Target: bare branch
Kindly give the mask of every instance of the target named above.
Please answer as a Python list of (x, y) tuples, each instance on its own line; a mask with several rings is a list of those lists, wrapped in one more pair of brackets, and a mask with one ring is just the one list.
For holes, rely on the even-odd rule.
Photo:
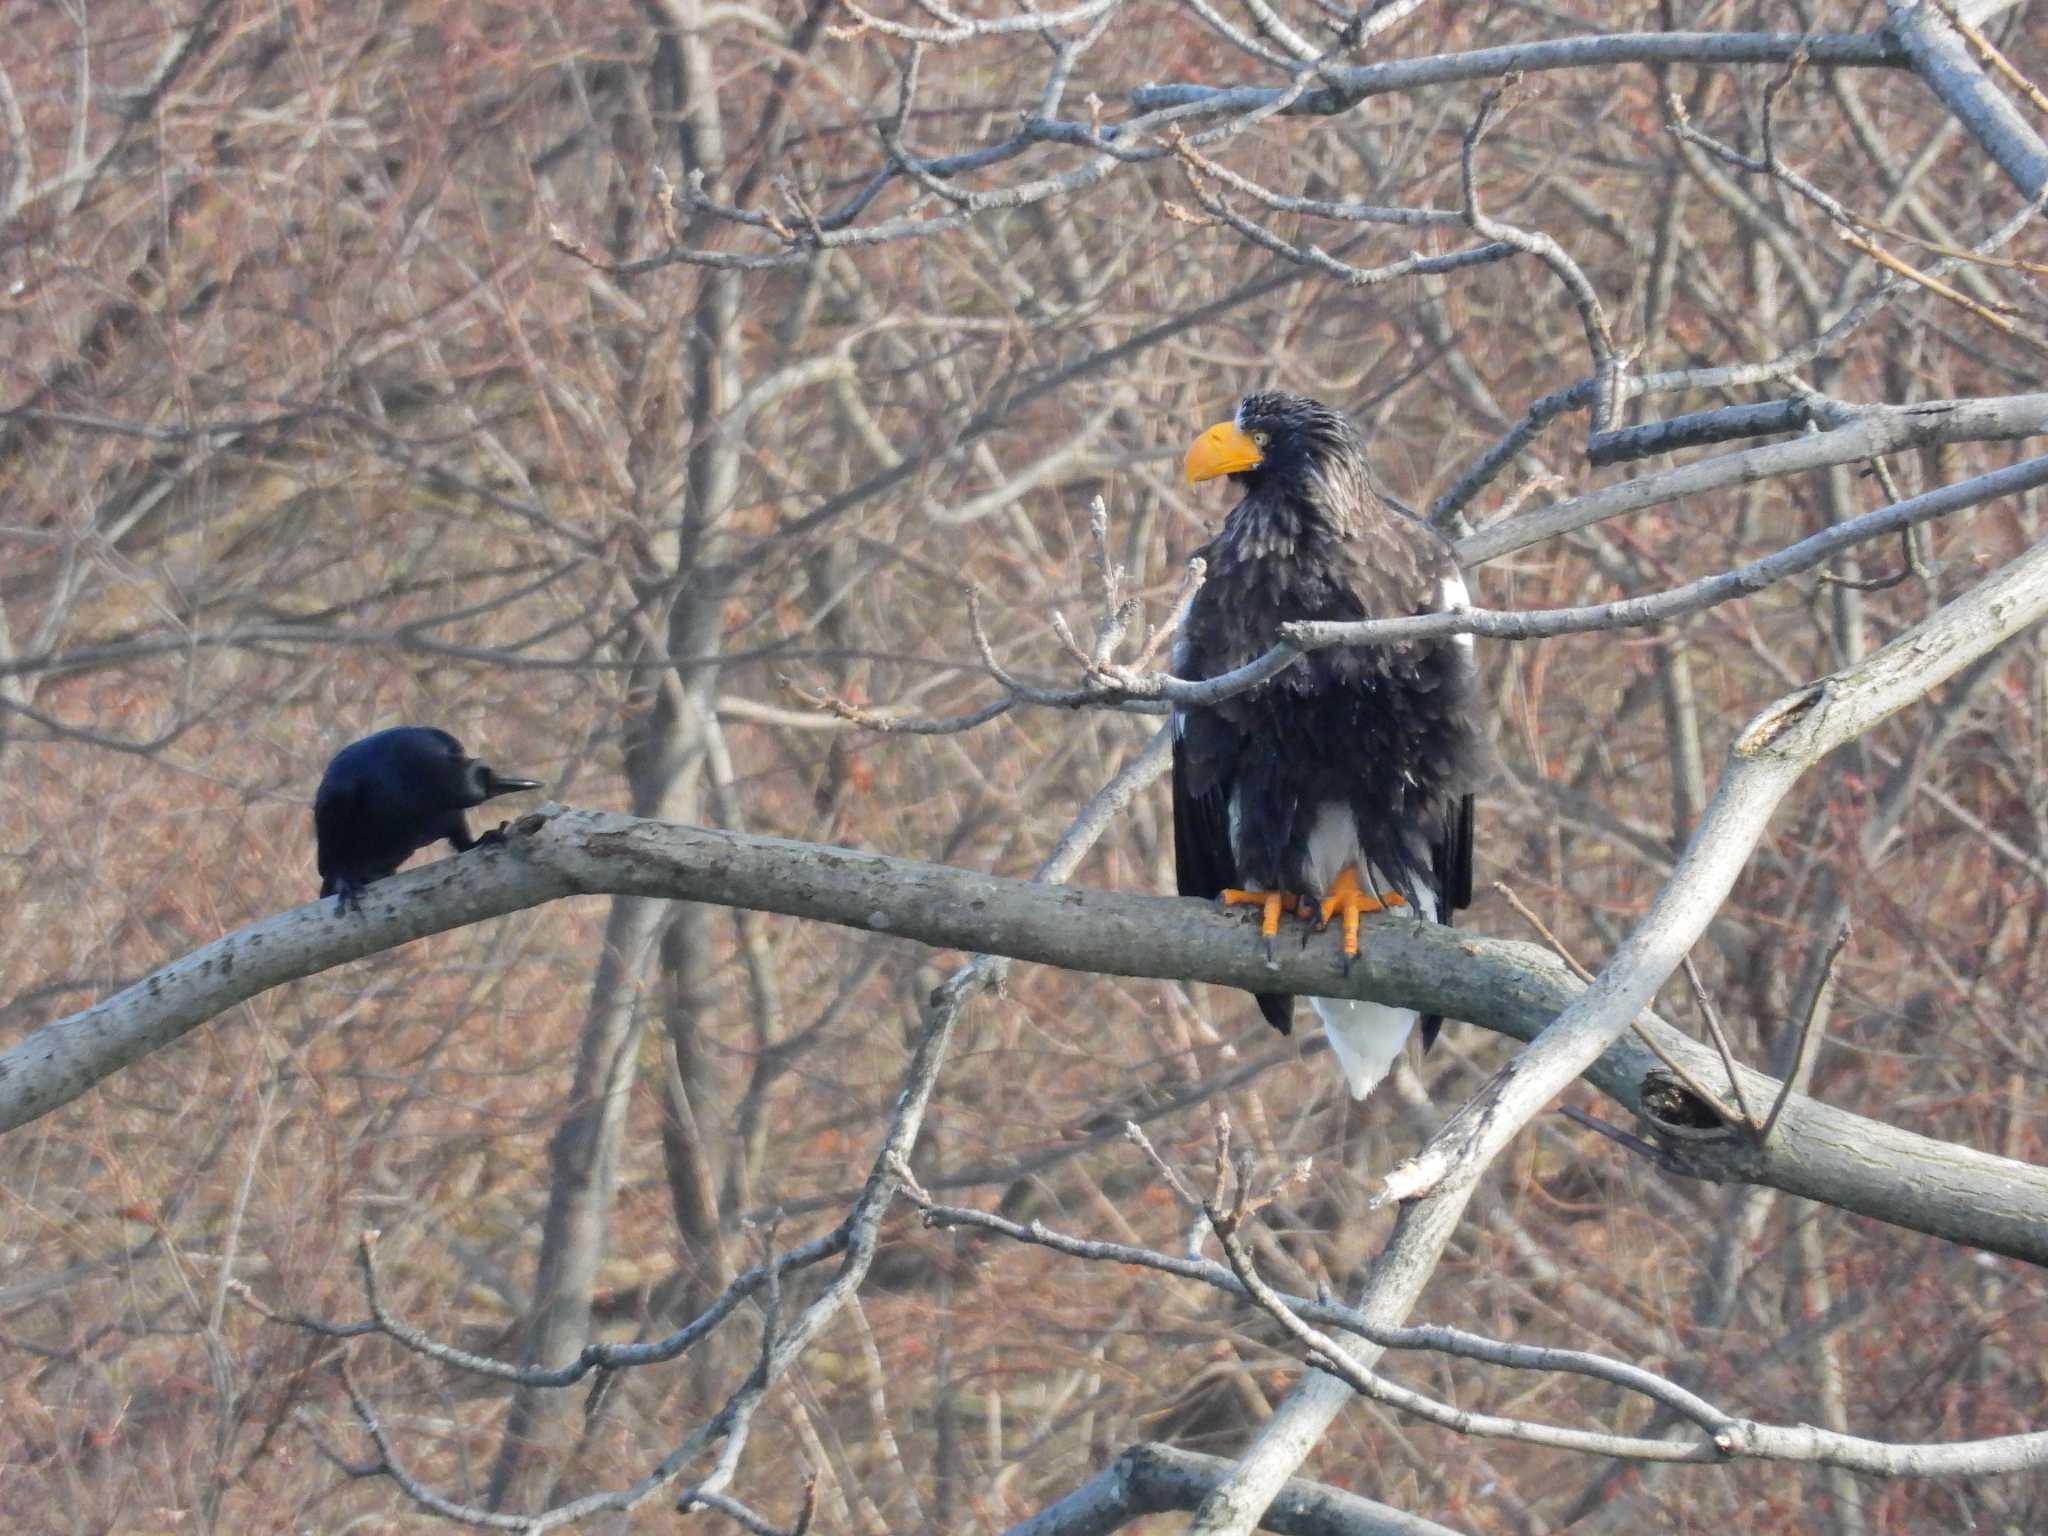
[[(1091, 1481), (1035, 1516), (1010, 1528), (1004, 1536), (1104, 1536), (1145, 1515), (1194, 1509), (1231, 1468), (1229, 1460), (1147, 1442), (1130, 1447)], [(1448, 1526), (1306, 1479), (1289, 1479), (1260, 1519), (1260, 1528), (1284, 1536), (1461, 1536)]]
[(1762, 1126), (1750, 1106), (1743, 1084), (1743, 1074), (1737, 1069), (1735, 1056), (1716, 1007), (1702, 980), (1692, 955), (1688, 953), (1683, 962), (1683, 970), (1710, 1038), (1720, 1056), (1736, 1101), (1742, 1123), (1753, 1130), (1762, 1131)]
[(1707, 459), (1598, 490), (1496, 524), (1459, 542), (1460, 561), (1469, 567), (1618, 514), (1762, 478), (1826, 467), (1940, 442), (2008, 440), (2039, 435), (2048, 428), (2048, 395), (2023, 395), (1997, 401), (1928, 403), (1905, 406), (1849, 407), (1821, 433)]
[(1823, 1014), (1834, 980), (1837, 965), (1852, 936), (1853, 925), (1845, 919), (1831, 942), (1822, 963), (1822, 971), (1802, 1024), (1797, 1048), (1782, 1091), (1758, 1131), (1759, 1142), (1767, 1142), (1783, 1111), (1789, 1095), (1803, 1087), (1810, 1073), (1816, 1042), (1816, 1024)]
[[(1298, 99), (1289, 111), (1322, 116), (1345, 111), (1370, 97), (1432, 85), (1498, 77), (1514, 71), (1531, 72), (1621, 64), (1782, 64), (1804, 51), (1815, 65), (1896, 68), (1906, 63), (1898, 45), (1887, 35), (1808, 35), (1785, 33), (1667, 33), (1577, 37), (1326, 71), (1329, 84)], [(1206, 112), (1242, 112), (1273, 102), (1283, 93), (1270, 87), (1216, 87), (1200, 85), (1153, 85), (1132, 92), (1132, 102), (1141, 112), (1176, 106), (1195, 106)]]
[[(329, 902), (302, 907), (234, 933), (84, 1011), (42, 1027), (0, 1056), (0, 1129), (26, 1123), (84, 1092), (90, 1085), (269, 987), (424, 936), (570, 894), (613, 892), (733, 905), (892, 934), (942, 948), (979, 949), (1080, 970), (1201, 980), (1242, 988), (1374, 999), (1444, 1014), (1531, 1039), (1584, 993), (1543, 950), (1392, 917), (1373, 922), (1363, 954), (1346, 974), (1333, 936), (1299, 950), (1286, 945), (1269, 962), (1255, 932), (1204, 902), (1071, 890), (868, 853), (583, 811), (547, 810), (511, 824), (505, 842), (377, 882), (365, 891), (361, 916), (337, 919)], [(1768, 1184), (1927, 1232), (2048, 1265), (2048, 1171), (1927, 1139), (1795, 1098), (1767, 1148), (1735, 1144), (1675, 1149), (1688, 1173)], [(1656, 1058), (1623, 1045), (1610, 1050), (1590, 1071), (1595, 1084), (1634, 1110)], [(1657, 1025), (1659, 1046), (1704, 1080), (1717, 1060), (1669, 1026)], [(676, 1354), (740, 1299), (735, 1293), (667, 1341), (635, 1348)], [(627, 1362), (613, 1351), (540, 1380), (575, 1380), (603, 1361)], [(1744, 1084), (1756, 1101), (1776, 1097), (1777, 1081), (1751, 1073)], [(781, 1260), (782, 1270), (825, 1256), (808, 1245)], [(1165, 732), (1147, 755), (1154, 773), (1165, 763)], [(766, 1280), (757, 1269), (734, 1283), (750, 1292)]]
[[(1359, 1393), (1459, 1433), (1656, 1462), (1714, 1463), (1736, 1457), (1813, 1462), (1893, 1475), (1960, 1476), (2029, 1469), (2048, 1462), (2048, 1431), (1944, 1443), (1907, 1445), (1740, 1419), (1656, 1372), (1592, 1352), (1513, 1343), (1439, 1325), (1379, 1326), (1354, 1307), (1277, 1292), (1261, 1278), (1240, 1230), (1245, 1212), (1206, 1207), (1228, 1265), (1062, 1234), (1038, 1222), (1023, 1225), (986, 1211), (939, 1205), (913, 1194), (928, 1226), (972, 1228), (1056, 1252), (1079, 1261), (1140, 1267), (1199, 1283), (1254, 1303), (1300, 1345), (1320, 1369), (1336, 1372)], [(1572, 1428), (1455, 1408), (1369, 1370), (1319, 1324), (1349, 1332), (1383, 1350), (1425, 1351), (1517, 1371), (1566, 1373), (1604, 1382), (1647, 1398), (1703, 1431), (1699, 1440), (1671, 1440)]]
[(956, 15), (933, 0), (916, 0), (920, 7), (942, 24), (937, 28), (911, 27), (879, 17), (848, 0), (838, 2), (858, 20), (858, 30), (872, 31), (901, 40), (930, 44), (955, 44), (975, 39), (1038, 31), (1092, 21), (1114, 8), (1122, 0), (1086, 0), (1063, 11), (1045, 12), (1031, 10), (1012, 16), (989, 18), (965, 18)]
[(1474, 169), (1475, 155), (1484, 134), (1521, 84), (1521, 74), (1511, 71), (1484, 96), (1461, 142), (1460, 168), (1464, 215), (1468, 224), (1483, 238), (1532, 255), (1549, 267), (1570, 296), (1581, 318), (1598, 386), (1592, 400), (1592, 431), (1599, 434), (1609, 429), (1617, 404), (1618, 360), (1604, 308), (1587, 275), (1555, 239), (1545, 233), (1523, 230), (1491, 217), (1482, 209)]
[(1886, 0), (1887, 30), (1897, 39), (1923, 83), (1942, 101), (2030, 201), (2048, 191), (2048, 145), (1983, 72), (1937, 5), (1909, 0)]

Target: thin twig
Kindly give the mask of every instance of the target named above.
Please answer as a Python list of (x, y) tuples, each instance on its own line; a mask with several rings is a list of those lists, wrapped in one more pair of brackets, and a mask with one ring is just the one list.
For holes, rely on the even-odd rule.
[(2013, 321), (1986, 305), (1970, 298), (1952, 286), (1921, 271), (1846, 227), (1837, 225), (1835, 233), (1842, 241), (1906, 280), (1964, 309), (2015, 341), (2044, 356), (2048, 356), (2048, 346), (2016, 325)]
[(1529, 923), (1539, 936), (1580, 980), (1589, 983), (1594, 979), (1593, 973), (1583, 966), (1536, 912), (1525, 904), (1506, 882), (1495, 881), (1493, 887), (1519, 916)]
[[(1223, 1207), (1228, 1184), (1230, 1147), (1232, 1127), (1228, 1113), (1219, 1107), (1215, 1110), (1213, 1124), (1215, 1143), (1213, 1171), (1213, 1190), (1209, 1201), (1205, 1203), (1205, 1209)], [(1242, 1180), (1239, 1193), (1242, 1199)]]
[(1669, 1167), (1670, 1159), (1664, 1151), (1653, 1144), (1598, 1117), (1569, 1105), (1560, 1105), (1557, 1112), (1566, 1118), (1602, 1136), (1662, 1167)]
[(925, 735), (957, 734), (974, 729), (1007, 712), (1018, 702), (1014, 696), (1005, 696), (979, 708), (956, 716), (926, 717), (899, 715), (866, 707), (834, 694), (805, 687), (786, 674), (778, 674), (778, 681), (789, 694), (810, 708), (880, 734)]
[(1852, 935), (1853, 923), (1845, 918), (1830, 946), (1823, 963), (1823, 969), (1802, 1024), (1797, 1051), (1775, 1102), (1758, 1135), (1759, 1144), (1766, 1144), (1786, 1105), (1809, 1069), (1817, 1034), (1816, 1025), (1834, 983), (1838, 962)]
[[(1163, 1158), (1141, 1128), (1134, 1122), (1127, 1121), (1124, 1130), (1125, 1138), (1139, 1148), (1163, 1179), (1178, 1201), (1190, 1212), (1200, 1213), (1203, 1201), (1190, 1188), (1177, 1170)], [(924, 1192), (905, 1184), (906, 1191), (914, 1199), (928, 1199)]]
[(1745, 1126), (1753, 1132), (1759, 1129), (1759, 1124), (1748, 1102), (1730, 1044), (1717, 1011), (1689, 951), (1681, 964), (1710, 1036), (1720, 1055)]
[[(1900, 530), (1902, 568), (1897, 572), (1883, 577), (1861, 578), (1842, 577), (1825, 571), (1818, 573), (1817, 580), (1821, 585), (1838, 585), (1854, 591), (1882, 591), (1898, 586), (1912, 576), (1931, 586), (1938, 572), (1925, 564), (1919, 552), (1917, 528), (1909, 526)], [(1870, 460), (1867, 473), (1877, 480), (1887, 503), (1903, 499), (1901, 490), (1888, 465), (1881, 456)]]

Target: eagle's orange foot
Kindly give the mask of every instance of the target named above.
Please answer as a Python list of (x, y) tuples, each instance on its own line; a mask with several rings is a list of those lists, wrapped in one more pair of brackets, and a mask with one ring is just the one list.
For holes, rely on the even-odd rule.
[(1326, 898), (1320, 903), (1321, 927), (1326, 927), (1341, 912), (1343, 923), (1343, 968), (1346, 975), (1359, 952), (1359, 923), (1361, 915), (1375, 913), (1406, 904), (1402, 897), (1391, 892), (1382, 897), (1376, 896), (1361, 887), (1355, 866), (1347, 865), (1336, 877)]
[(1252, 891), (1226, 887), (1220, 894), (1220, 901), (1225, 908), (1244, 905), (1258, 906), (1262, 909), (1260, 930), (1265, 942), (1266, 955), (1269, 962), (1274, 958), (1275, 941), (1282, 913), (1307, 916), (1312, 904), (1306, 899), (1285, 891)]

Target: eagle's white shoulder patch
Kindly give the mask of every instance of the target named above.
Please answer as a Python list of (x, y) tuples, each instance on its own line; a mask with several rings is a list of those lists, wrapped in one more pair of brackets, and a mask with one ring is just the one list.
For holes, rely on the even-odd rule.
[[(1444, 576), (1439, 587), (1439, 611), (1451, 612), (1468, 609), (1471, 605), (1468, 587), (1461, 574), (1454, 570)], [(1454, 640), (1468, 652), (1472, 650), (1474, 642), (1472, 634), (1467, 633), (1454, 636)]]

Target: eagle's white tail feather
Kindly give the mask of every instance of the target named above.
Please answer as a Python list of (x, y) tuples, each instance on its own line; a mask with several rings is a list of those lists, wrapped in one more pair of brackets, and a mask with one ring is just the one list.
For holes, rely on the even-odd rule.
[(1322, 1022), (1327, 1039), (1344, 1074), (1353, 1099), (1363, 1099), (1390, 1070), (1419, 1017), (1418, 1012), (1370, 1001), (1313, 997), (1308, 1000)]

